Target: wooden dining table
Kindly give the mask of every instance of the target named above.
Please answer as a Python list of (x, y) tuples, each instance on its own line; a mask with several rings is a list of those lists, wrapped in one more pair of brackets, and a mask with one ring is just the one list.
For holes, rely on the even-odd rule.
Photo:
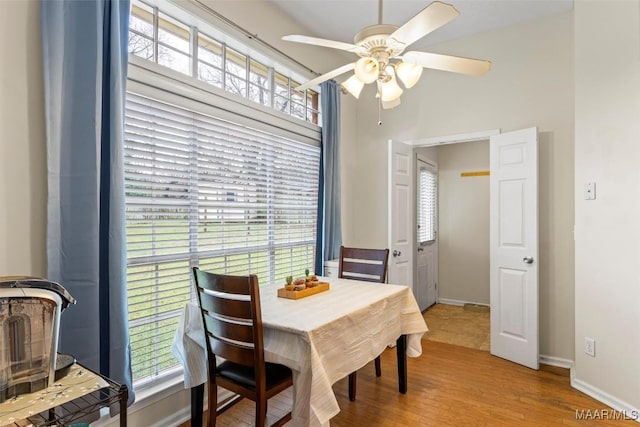
[[(260, 295), (263, 326), (265, 361), (287, 365), (293, 372), (293, 393), (292, 426), (325, 426), (341, 410), (331, 387), (337, 381), (358, 370), (383, 352), (387, 346), (395, 344), (397, 349), (399, 393), (407, 393), (407, 372), (406, 357), (418, 357), (422, 354), (421, 337), (428, 329), (410, 288), (402, 285), (380, 284), (348, 279), (319, 278), (330, 283), (330, 290), (296, 300), (277, 297), (277, 289), (282, 286), (274, 284), (260, 286)], [(185, 308), (172, 350), (185, 367), (185, 387), (192, 387), (192, 425), (201, 425), (203, 385), (206, 381), (206, 354), (202, 321), (197, 305), (192, 303)]]

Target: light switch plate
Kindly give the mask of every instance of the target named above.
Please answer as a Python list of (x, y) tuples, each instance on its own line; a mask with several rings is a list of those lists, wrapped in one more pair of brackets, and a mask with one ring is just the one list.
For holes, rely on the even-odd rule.
[(584, 186), (584, 199), (587, 200), (595, 200), (596, 198), (596, 183), (594, 182), (586, 182)]

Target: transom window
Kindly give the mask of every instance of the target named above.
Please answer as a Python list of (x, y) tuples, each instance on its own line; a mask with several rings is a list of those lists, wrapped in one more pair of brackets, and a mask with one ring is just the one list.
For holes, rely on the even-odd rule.
[[(237, 50), (233, 49), (209, 35), (203, 30), (185, 24), (152, 6), (137, 1), (132, 4), (129, 39), (129, 53), (192, 77), (233, 94), (271, 108), (301, 120), (320, 125), (319, 93), (311, 89), (301, 92), (294, 90), (301, 83), (291, 79), (283, 70), (276, 70)], [(271, 91), (275, 86), (275, 93)]]

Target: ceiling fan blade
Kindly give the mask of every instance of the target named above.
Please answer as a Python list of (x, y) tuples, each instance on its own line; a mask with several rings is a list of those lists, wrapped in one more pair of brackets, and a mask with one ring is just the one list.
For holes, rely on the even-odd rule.
[(402, 56), (402, 60), (409, 63), (421, 65), (422, 67), (476, 76), (485, 74), (491, 67), (490, 61), (431, 53), (412, 51), (406, 53)]
[(352, 44), (336, 41), (300, 35), (289, 35), (282, 37), (282, 40), (294, 42), (314, 45), (326, 47), (343, 50), (355, 53), (366, 53), (367, 50), (359, 46)]
[(355, 62), (343, 66), (326, 73), (307, 82), (295, 88), (295, 90), (299, 91), (303, 91), (307, 89), (315, 86), (323, 82), (332, 78), (340, 75), (352, 70), (355, 68)]
[(435, 30), (441, 27), (457, 17), (459, 13), (452, 5), (446, 4), (438, 1), (434, 1), (420, 12), (391, 34), (388, 38), (392, 39), (406, 47)]

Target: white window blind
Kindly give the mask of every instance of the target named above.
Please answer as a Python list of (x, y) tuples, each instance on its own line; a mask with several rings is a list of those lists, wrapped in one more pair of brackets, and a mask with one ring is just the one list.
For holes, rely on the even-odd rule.
[(431, 242), (435, 240), (437, 199), (437, 187), (436, 174), (432, 171), (426, 168), (421, 167), (419, 173), (418, 186), (419, 184), (418, 201), (418, 227), (417, 234), (419, 244)]
[(170, 348), (182, 308), (193, 296), (190, 267), (197, 266), (208, 271), (230, 274), (257, 274), (261, 284), (276, 281), (283, 282), (287, 275), (300, 276), (307, 267), (313, 271), (320, 148), (131, 93), (127, 93), (125, 125), (125, 165), (127, 240), (127, 279), (134, 380), (152, 378), (177, 365)]

